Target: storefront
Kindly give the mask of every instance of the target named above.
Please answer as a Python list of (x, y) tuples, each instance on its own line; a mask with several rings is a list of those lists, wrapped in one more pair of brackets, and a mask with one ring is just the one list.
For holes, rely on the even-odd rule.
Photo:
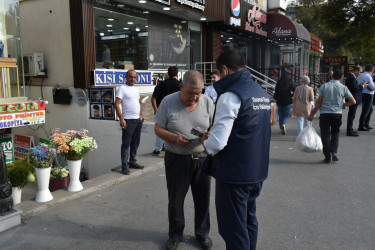
[(258, 71), (263, 72), (265, 68), (265, 55), (267, 39), (267, 31), (266, 27), (267, 19), (267, 14), (263, 9), (248, 1), (235, 1), (225, 0), (223, 4), (223, 17), (221, 22), (206, 24), (206, 29), (211, 31), (210, 36), (212, 36), (212, 51), (208, 50), (207, 53), (206, 61), (215, 61), (222, 51), (229, 49), (233, 49), (237, 50), (241, 53), (245, 60), (246, 65)]
[(290, 70), (294, 76), (294, 81), (299, 82), (300, 77), (308, 73), (309, 65), (309, 59), (311, 38), (309, 32), (301, 25), (291, 20), (287, 17), (283, 15), (275, 13), (268, 14), (268, 37), (273, 43), (270, 49), (270, 54), (271, 56), (269, 68), (269, 72), (275, 74), (279, 74), (280, 68), (286, 68)]
[(309, 70), (309, 74), (316, 74), (320, 72), (321, 64), (321, 58), (323, 57), (324, 51), (324, 47), (323, 40), (316, 36), (310, 33), (311, 38), (310, 55)]

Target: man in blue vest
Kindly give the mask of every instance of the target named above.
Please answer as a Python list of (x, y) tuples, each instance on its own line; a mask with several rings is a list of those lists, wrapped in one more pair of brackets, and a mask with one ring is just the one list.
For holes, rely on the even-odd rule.
[(219, 232), (225, 241), (227, 249), (247, 250), (256, 248), (258, 229), (258, 224), (256, 216), (256, 199), (260, 193), (263, 181), (267, 178), (269, 162), (269, 152), (271, 132), (270, 123), (270, 97), (264, 89), (252, 80), (250, 73), (245, 67), (244, 61), (241, 55), (235, 51), (229, 50), (220, 55), (216, 62), (221, 80), (213, 84), (218, 96), (213, 124), (209, 134), (202, 137), (202, 141), (207, 151), (212, 157), (207, 161), (203, 172), (216, 178), (216, 207)]

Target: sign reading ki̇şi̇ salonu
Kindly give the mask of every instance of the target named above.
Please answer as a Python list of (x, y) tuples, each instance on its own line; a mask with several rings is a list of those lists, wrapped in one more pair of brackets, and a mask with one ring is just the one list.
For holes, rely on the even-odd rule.
[(0, 129), (24, 126), (45, 123), (45, 102), (25, 102), (27, 103), (4, 104), (0, 104)]

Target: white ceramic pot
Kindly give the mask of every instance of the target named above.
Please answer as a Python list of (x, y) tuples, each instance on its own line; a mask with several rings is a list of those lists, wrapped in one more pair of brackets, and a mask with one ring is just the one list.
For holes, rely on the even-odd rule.
[(50, 179), (51, 167), (47, 168), (35, 168), (36, 172), (36, 176), (38, 188), (38, 191), (35, 201), (40, 202), (45, 202), (49, 201), (53, 199), (53, 197), (49, 189), (49, 183)]
[(68, 191), (73, 192), (79, 191), (83, 189), (83, 187), (79, 179), (80, 175), (81, 168), (81, 164), (82, 160), (78, 160), (74, 161), (70, 160), (67, 160), (67, 166), (68, 164), (70, 183), (69, 181)]
[(22, 188), (18, 187), (12, 187), (12, 192), (13, 204), (15, 205), (21, 202), (21, 200)]

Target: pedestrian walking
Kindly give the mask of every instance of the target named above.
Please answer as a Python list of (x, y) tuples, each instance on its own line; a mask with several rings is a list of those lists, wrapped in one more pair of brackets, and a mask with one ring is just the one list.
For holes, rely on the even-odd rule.
[(310, 113), (312, 109), (312, 103), (314, 100), (314, 93), (313, 88), (307, 85), (310, 83), (310, 78), (307, 76), (302, 76), (300, 81), (301, 85), (296, 88), (293, 96), (293, 100), (292, 115), (296, 116), (298, 120), (298, 135), (303, 129), (303, 128), (307, 126), (307, 117)]
[[(333, 161), (338, 161), (338, 157), (337, 155), (339, 143), (339, 137), (340, 127), (342, 123), (342, 106), (350, 106), (355, 104), (356, 102), (354, 98), (347, 87), (340, 83), (343, 78), (343, 73), (339, 70), (334, 70), (333, 76), (333, 80), (330, 81), (321, 86), (319, 92), (319, 97), (313, 110), (307, 119), (312, 122), (317, 111), (320, 110), (319, 124), (321, 133), (321, 138), (323, 146), (323, 153), (325, 157), (324, 162), (329, 164)], [(347, 102), (343, 103), (346, 97)]]
[(204, 84), (202, 75), (196, 71), (187, 71), (184, 76), (180, 92), (174, 93), (165, 97), (161, 103), (155, 117), (155, 134), (165, 141), (165, 166), (168, 195), (169, 238), (166, 244), (166, 249), (177, 249), (180, 241), (183, 239), (183, 233), (185, 225), (184, 212), (184, 204), (185, 198), (190, 186), (192, 193), (194, 202), (195, 214), (195, 234), (196, 238), (204, 249), (210, 249), (212, 245), (212, 241), (209, 237), (210, 223), (209, 213), (210, 185), (211, 181), (210, 177), (201, 173), (202, 166), (205, 161), (207, 154), (198, 137), (190, 133), (192, 129), (198, 127), (202, 130), (207, 130), (212, 122), (214, 107), (212, 100), (208, 96), (201, 95)]
[(252, 249), (256, 249), (258, 230), (258, 224), (256, 216), (256, 199), (260, 194), (263, 183), (268, 174), (270, 142), (271, 135), (270, 112), (270, 97), (263, 88), (252, 80), (250, 73), (246, 68), (242, 57), (239, 53), (232, 50), (228, 50), (219, 56), (216, 62), (217, 68), (222, 79), (214, 84), (218, 97), (213, 125), (208, 137), (207, 133), (201, 138), (207, 151), (212, 156), (206, 161), (204, 172), (216, 179), (216, 191), (215, 200), (219, 232), (225, 241), (227, 249)]
[(279, 121), (279, 125), (281, 132), (282, 136), (286, 134), (286, 125), (288, 121), (290, 116), (291, 108), (293, 101), (294, 84), (293, 84), (291, 72), (287, 69), (285, 69), (281, 77), (277, 82), (276, 84), (274, 98), (276, 102), (278, 109)]
[(139, 90), (135, 85), (137, 74), (135, 70), (128, 70), (126, 74), (126, 84), (119, 87), (116, 94), (115, 105), (115, 109), (120, 122), (120, 125), (122, 129), (121, 161), (122, 169), (122, 173), (126, 175), (130, 174), (129, 168), (142, 169), (145, 167), (138, 164), (136, 159), (137, 151), (139, 146), (141, 133), (142, 123), (142, 112), (139, 100), (140, 99)]

